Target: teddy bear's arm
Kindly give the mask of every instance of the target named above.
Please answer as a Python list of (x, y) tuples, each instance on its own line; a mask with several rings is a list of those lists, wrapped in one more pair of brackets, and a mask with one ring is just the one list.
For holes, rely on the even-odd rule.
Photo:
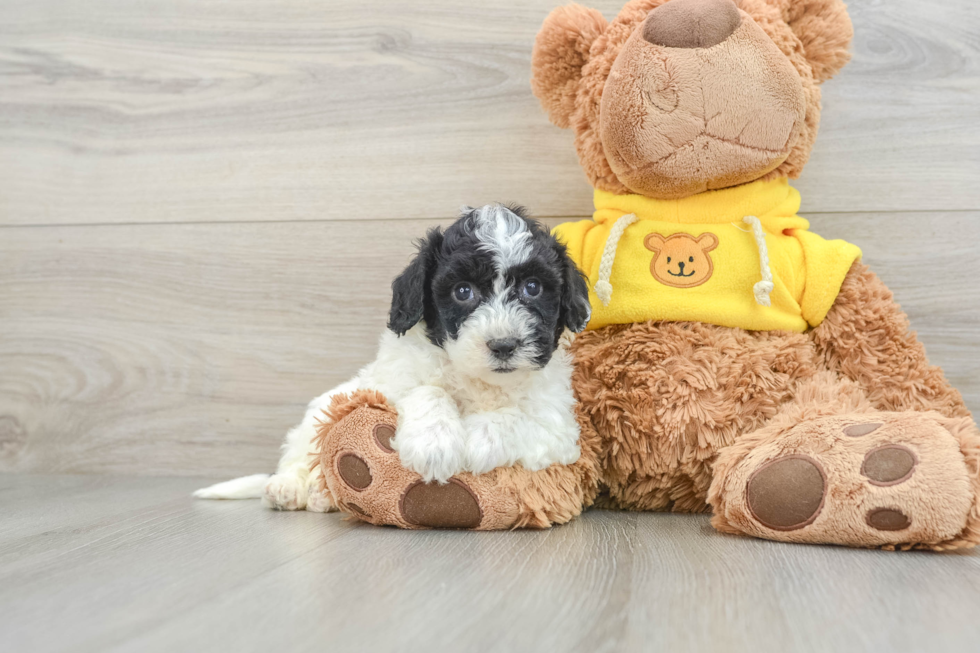
[(858, 383), (877, 409), (893, 411), (912, 410), (922, 411), (935, 410), (948, 417), (969, 416), (968, 411), (959, 392), (950, 385), (940, 368), (929, 364), (924, 348), (910, 328), (908, 319), (885, 284), (865, 265), (859, 261), (854, 263), (847, 275), (834, 305), (823, 322), (810, 333), (828, 368)]

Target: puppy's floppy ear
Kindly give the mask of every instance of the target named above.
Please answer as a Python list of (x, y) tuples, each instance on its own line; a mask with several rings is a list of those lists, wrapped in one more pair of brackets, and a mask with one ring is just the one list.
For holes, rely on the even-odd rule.
[(783, 18), (802, 43), (806, 57), (812, 68), (815, 81), (821, 83), (833, 77), (850, 59), (849, 47), (853, 37), (853, 27), (844, 2), (840, 0), (783, 0)]
[(431, 301), (430, 280), (435, 267), (437, 255), (443, 240), (441, 231), (438, 227), (430, 230), (417, 244), (419, 251), (408, 266), (392, 283), (392, 300), (387, 327), (399, 335), (403, 335), (423, 318), (425, 308)]
[(536, 38), (532, 55), (532, 75), (531, 84), (534, 95), (539, 98), (551, 121), (560, 128), (569, 128), (583, 67), (589, 59), (590, 48), (595, 39), (606, 30), (607, 22), (599, 11), (574, 4), (557, 8), (546, 18)]
[(555, 246), (560, 258), (562, 270), (562, 290), (560, 300), (560, 310), (558, 330), (556, 337), (560, 337), (562, 330), (566, 327), (576, 333), (583, 331), (591, 318), (591, 308), (586, 279), (568, 254), (564, 245), (555, 240)]

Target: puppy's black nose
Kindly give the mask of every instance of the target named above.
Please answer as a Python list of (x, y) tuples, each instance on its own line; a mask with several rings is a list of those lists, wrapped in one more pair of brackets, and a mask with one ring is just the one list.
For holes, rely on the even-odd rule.
[(487, 341), (487, 346), (496, 357), (500, 359), (505, 360), (511, 357), (517, 348), (518, 342), (517, 338), (501, 338)]

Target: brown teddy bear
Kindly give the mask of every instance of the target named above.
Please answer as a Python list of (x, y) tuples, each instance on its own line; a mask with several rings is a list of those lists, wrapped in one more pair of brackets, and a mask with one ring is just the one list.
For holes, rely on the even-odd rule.
[[(396, 417), (381, 396), (364, 394), (337, 400), (321, 431), (323, 484), (342, 508), (368, 521), (411, 527), (508, 528), (565, 522), (603, 493), (603, 505), (631, 510), (714, 512), (712, 523), (720, 531), (787, 541), (941, 550), (975, 545), (980, 539), (980, 434), (959, 394), (932, 365), (888, 289), (860, 260), (860, 249), (846, 242), (823, 240), (798, 216), (799, 196), (786, 180), (799, 176), (813, 146), (819, 121), (820, 85), (847, 63), (852, 27), (841, 0), (631, 0), (611, 23), (597, 11), (576, 5), (556, 9), (545, 21), (534, 47), (532, 88), (556, 126), (573, 129), (580, 162), (596, 191), (594, 219), (560, 225), (556, 231), (589, 279), (593, 312), (589, 328), (573, 342), (583, 457), (574, 465), (531, 473), (516, 467), (429, 487), (401, 467), (376, 432), (390, 433)], [(352, 472), (337, 463), (353, 450), (363, 459)]]
[(596, 191), (596, 219), (558, 228), (595, 289), (591, 329), (576, 339), (576, 387), (583, 410), (600, 436), (602, 476), (611, 504), (631, 510), (712, 511), (718, 530), (780, 540), (870, 546), (960, 547), (980, 542), (980, 436), (960, 396), (926, 357), (889, 290), (860, 262), (857, 247), (817, 237), (797, 215), (799, 196), (785, 180), (799, 175), (811, 152), (820, 118), (820, 85), (847, 63), (852, 30), (843, 1), (830, 0), (632, 0), (610, 24), (597, 11), (574, 5), (555, 10), (546, 20), (534, 48), (532, 85), (554, 124), (574, 129), (580, 161)]

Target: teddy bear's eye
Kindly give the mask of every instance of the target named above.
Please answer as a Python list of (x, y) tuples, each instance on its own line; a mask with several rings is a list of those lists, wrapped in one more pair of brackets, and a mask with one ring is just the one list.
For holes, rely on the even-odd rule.
[(668, 256), (667, 259), (667, 263), (670, 263), (671, 261), (671, 257)]
[(694, 262), (694, 257), (692, 256), (690, 257), (689, 258), (689, 262)]

